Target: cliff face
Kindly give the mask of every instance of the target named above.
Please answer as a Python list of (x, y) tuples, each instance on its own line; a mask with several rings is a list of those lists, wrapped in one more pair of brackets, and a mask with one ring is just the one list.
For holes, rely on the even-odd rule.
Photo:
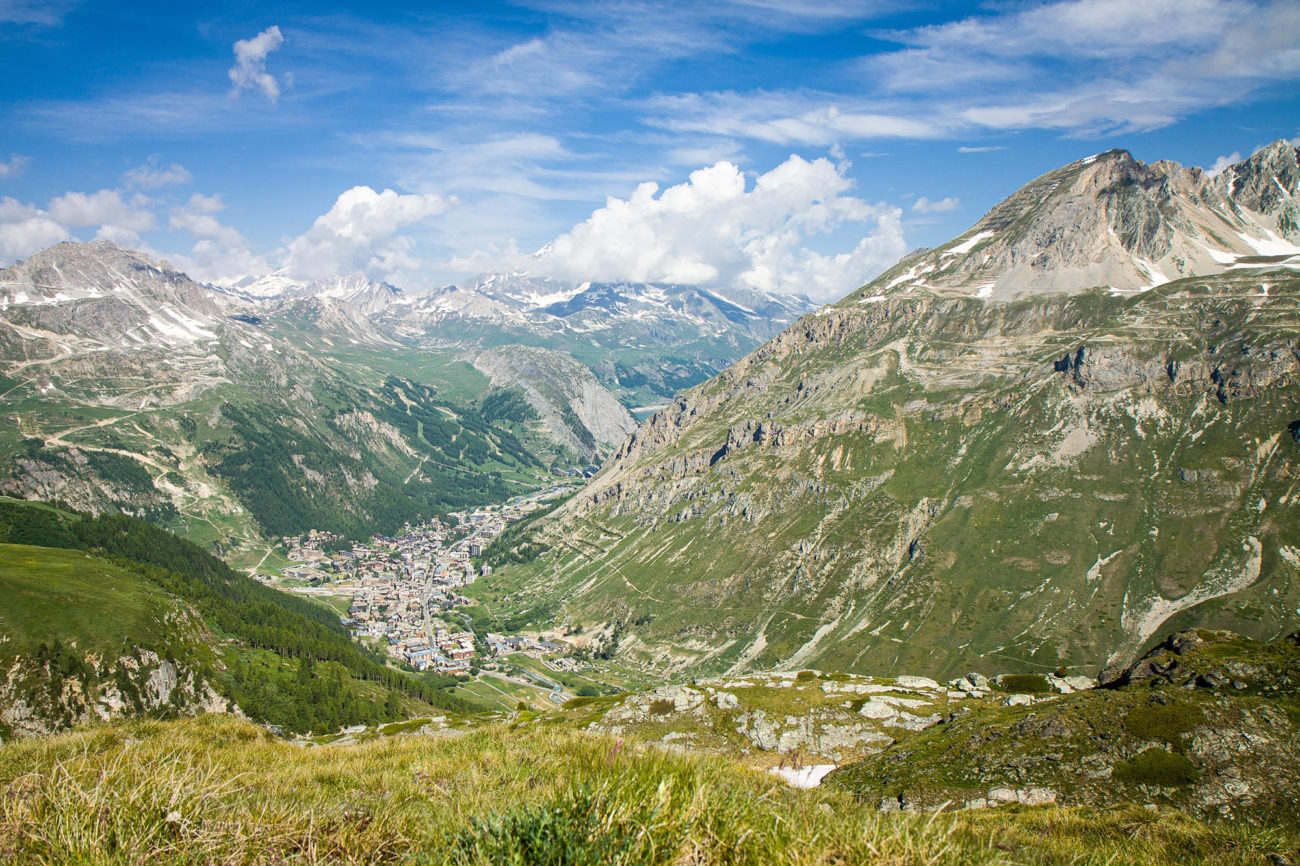
[(38, 654), (11, 660), (0, 683), (0, 728), (4, 740), (57, 732), (94, 720), (105, 721), (151, 715), (191, 716), (212, 712), (242, 714), (191, 666), (159, 657), (155, 652), (143, 649), (114, 659), (68, 654), (56, 659)]
[[(1117, 151), (1040, 178), (991, 212), (971, 231), (999, 236), (955, 242), (898, 266), (904, 275), (937, 264), (918, 286), (891, 274), (799, 322), (712, 380), (683, 394), (631, 434), (599, 476), (541, 531), (553, 550), (535, 564), (500, 576), (501, 586), (529, 587), (516, 603), (555, 600), (570, 620), (629, 623), (619, 651), (665, 669), (826, 668), (947, 674), (976, 670), (1090, 668), (1134, 657), (1160, 628), (1209, 623), (1264, 638), (1295, 622), (1300, 594), (1300, 529), (1291, 517), (1300, 412), (1300, 257), (1232, 254), (1230, 263), (1183, 258), (1185, 268), (1212, 270), (1137, 292), (1110, 284), (1079, 292), (1071, 282), (1097, 263), (1118, 273), (1140, 258), (1157, 264), (1197, 243), (1221, 252), (1232, 247), (1223, 231), (1210, 240), (1205, 214), (1236, 220), (1256, 242), (1269, 230), (1280, 247), (1295, 189), (1295, 148), (1276, 146), (1214, 179), (1162, 163), (1148, 168)], [(1026, 281), (1016, 275), (1035, 248), (1049, 253)], [(1257, 196), (1264, 173), (1290, 194)], [(998, 267), (998, 292), (970, 288)]]
[(590, 370), (566, 354), (536, 347), (514, 345), (498, 347), (478, 354), (474, 359), (474, 366), (487, 375), (495, 386), (520, 389), (541, 419), (547, 434), (552, 440), (569, 449), (581, 459), (594, 460), (606, 454), (637, 426), (631, 414), (596, 378)]

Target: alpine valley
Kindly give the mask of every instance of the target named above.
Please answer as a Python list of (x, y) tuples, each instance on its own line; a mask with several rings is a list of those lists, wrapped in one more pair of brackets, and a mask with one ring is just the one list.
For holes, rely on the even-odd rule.
[(1215, 173), (1109, 150), (1033, 179), (947, 244), (917, 251), (832, 305), (734, 287), (558, 280), (498, 273), (417, 295), (355, 274), (303, 283), (286, 270), (218, 287), (111, 242), (61, 243), (0, 272), (0, 494), (0, 855), (14, 862), (676, 864), (1292, 863), (1300, 854), (1300, 523), (1300, 149), (1283, 140)]
[(264, 549), (266, 540), (318, 528), (359, 538), (396, 529), (406, 520), (502, 500), (545, 483), (548, 469), (590, 464), (616, 447), (635, 426), (634, 412), (718, 371), (812, 307), (801, 299), (668, 286), (567, 286), (516, 276), (489, 277), (415, 298), (359, 277), (299, 285), (280, 275), (223, 289), (200, 285), (166, 265), (104, 241), (56, 246), (0, 273), (0, 389), (5, 401), (0, 451), (0, 489), (12, 496), (60, 501), (91, 511), (118, 509), (154, 519), (220, 551)]

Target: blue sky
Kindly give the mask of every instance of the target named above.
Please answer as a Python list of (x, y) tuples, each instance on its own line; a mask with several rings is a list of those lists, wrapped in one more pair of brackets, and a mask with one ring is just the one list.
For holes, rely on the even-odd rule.
[(1209, 167), (1274, 140), (1300, 136), (1300, 4), (1210, 0), (955, 4), (877, 0), (719, 0), (707, 3), (533, 1), (510, 3), (281, 3), (202, 4), (0, 0), (0, 259), (10, 263), (61, 239), (104, 237), (166, 258), (201, 279), (228, 282), (281, 268), (296, 280), (359, 271), (417, 291), (486, 271), (517, 269), (569, 279), (635, 279), (747, 285), (827, 299), (844, 295), (915, 246), (936, 244), (963, 231), (991, 205), (1038, 174), (1091, 153), (1122, 146), (1146, 161), (1164, 158)]

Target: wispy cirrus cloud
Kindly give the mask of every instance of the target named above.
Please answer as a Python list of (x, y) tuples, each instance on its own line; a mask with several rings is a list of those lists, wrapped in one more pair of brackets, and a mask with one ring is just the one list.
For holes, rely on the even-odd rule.
[[(950, 137), (973, 131), (1045, 130), (1083, 136), (1163, 128), (1199, 111), (1237, 101), (1272, 83), (1300, 79), (1300, 7), (1293, 3), (1240, 0), (1162, 0), (1137, 5), (1123, 0), (1069, 0), (1030, 6), (999, 7), (947, 23), (901, 30), (871, 32), (874, 38), (898, 43), (901, 48), (876, 52), (841, 64), (841, 88), (818, 91), (783, 90), (727, 91), (662, 94), (646, 102), (646, 121), (655, 126), (680, 131), (713, 130), (723, 135), (783, 144), (826, 145), (835, 141)], [(986, 148), (960, 147), (960, 153), (987, 152)]]
[(960, 205), (960, 200), (956, 197), (945, 197), (935, 201), (923, 196), (913, 201), (912, 210), (922, 214), (929, 214), (956, 211)]
[(898, 106), (873, 105), (833, 94), (768, 92), (739, 93), (730, 91), (657, 96), (647, 102), (647, 123), (677, 132), (707, 133), (759, 140), (781, 145), (800, 144), (827, 146), (841, 141), (890, 138), (927, 139), (944, 135), (945, 123), (942, 119), (911, 115), (895, 110)]
[(0, 23), (41, 27), (52, 27), (61, 24), (65, 15), (76, 4), (70, 0), (0, 0)]
[(0, 178), (20, 176), (31, 162), (31, 158), (17, 153), (11, 155), (9, 161), (0, 161)]
[[(1084, 135), (1161, 128), (1195, 112), (1236, 100), (1269, 83), (1300, 78), (1300, 7), (1288, 2), (1250, 2), (1246, 0), (1158, 0), (1137, 4), (1121, 0), (1071, 0), (970, 17), (948, 23), (880, 34), (908, 47), (862, 59), (862, 71), (879, 81), (884, 93), (905, 95), (954, 114), (965, 125), (1001, 130), (1046, 129)], [(963, 87), (960, 101), (950, 95), (954, 84)]]
[(162, 165), (158, 154), (151, 154), (145, 164), (133, 168), (124, 173), (123, 181), (129, 188), (153, 190), (169, 186), (189, 184), (193, 179), (191, 173), (180, 164), (174, 162), (166, 166)]

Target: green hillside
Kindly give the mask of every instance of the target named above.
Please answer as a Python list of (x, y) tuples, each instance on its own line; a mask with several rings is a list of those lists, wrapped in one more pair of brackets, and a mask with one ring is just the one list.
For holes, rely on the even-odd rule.
[(23, 545), (0, 544), (0, 596), (6, 600), (0, 611), (0, 630), (7, 638), (0, 646), (0, 655), (9, 656), (35, 649), (55, 636), (73, 637), (79, 650), (98, 653), (113, 652), (128, 639), (146, 647), (166, 647), (187, 637), (172, 618), (185, 618), (178, 605), (158, 587), (139, 575), (87, 553)]
[[(35, 661), (29, 680), (49, 683), (60, 679), (60, 665), (89, 670), (101, 680), (121, 647), (179, 663), (257, 720), (299, 731), (396, 720), (418, 711), (475, 709), (460, 699), (390, 667), (359, 649), (329, 609), (265, 586), (234, 570), (191, 543), (148, 523), (122, 515), (92, 517), (27, 503), (0, 499), (0, 550), (5, 551), (3, 579), (13, 592), (0, 620), (12, 634), (3, 651)], [(51, 721), (57, 728), (78, 720), (61, 713)]]
[(1292, 519), (1297, 408), (1295, 334), (1300, 327), (1300, 282), (1290, 270), (1267, 270), (1172, 282), (1134, 297), (1095, 292), (997, 303), (917, 294), (864, 303), (858, 294), (807, 319), (715, 379), (690, 391), (644, 426), (582, 494), (515, 544), (539, 553), (532, 561), (505, 566), (473, 588), (498, 613), (552, 611), (552, 622), (602, 624), (626, 665), (659, 673), (801, 667), (953, 676), (971, 669), (1090, 672), (1140, 653), (1158, 629), (1210, 625), (1269, 639), (1300, 621), (1300, 526)]

